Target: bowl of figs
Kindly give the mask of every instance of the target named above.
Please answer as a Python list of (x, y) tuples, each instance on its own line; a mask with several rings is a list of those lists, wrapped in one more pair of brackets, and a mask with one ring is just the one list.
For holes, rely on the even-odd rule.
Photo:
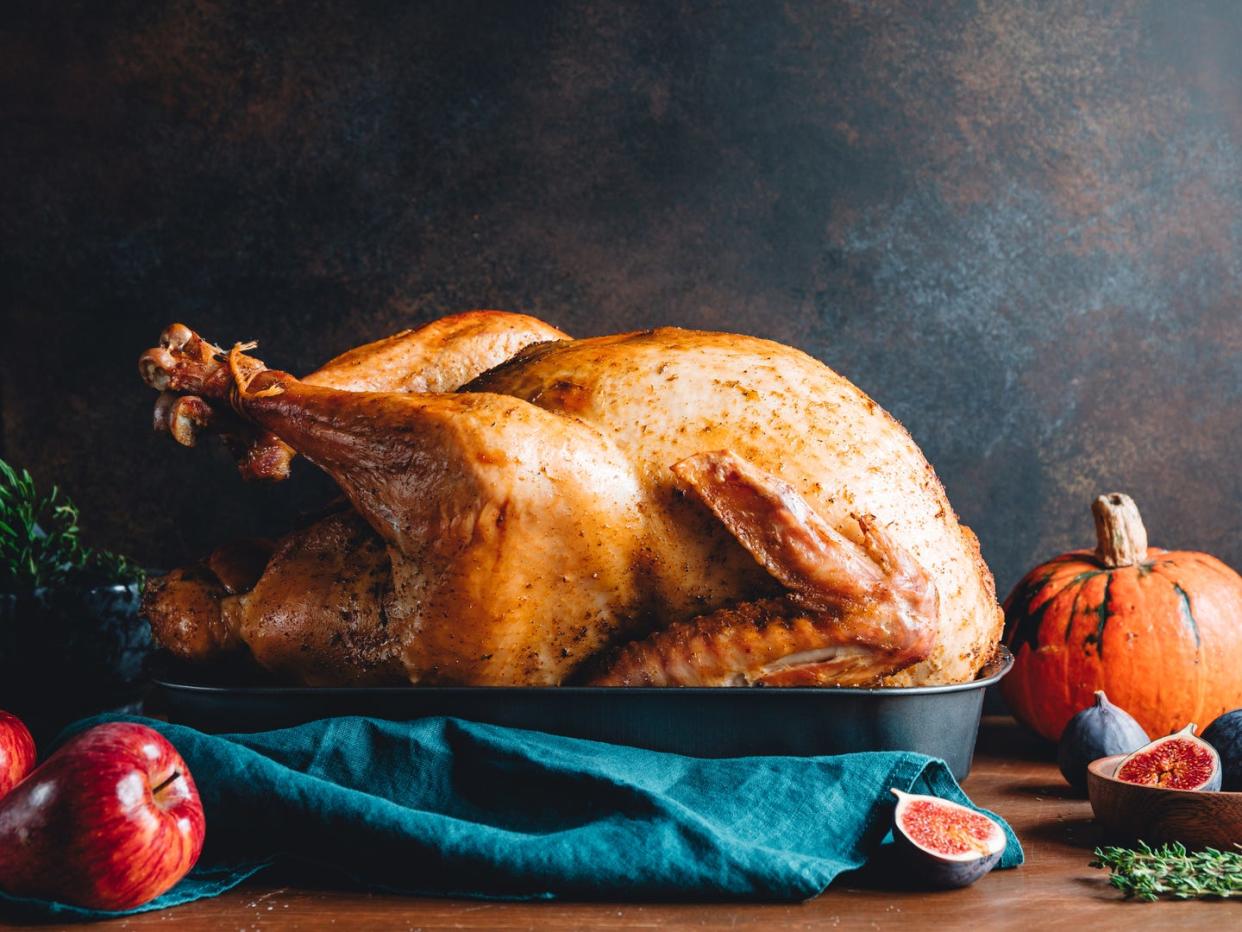
[(1191, 849), (1214, 848), (1230, 851), (1242, 836), (1242, 708), (1222, 714), (1199, 734), (1197, 724), (1189, 723), (1175, 733), (1151, 739), (1131, 716), (1097, 692), (1095, 704), (1077, 714), (1065, 728), (1058, 751), (1058, 761), (1067, 780), (1073, 786), (1086, 789), (1096, 820), (1109, 841), (1143, 840), (1149, 844), (1180, 843)]

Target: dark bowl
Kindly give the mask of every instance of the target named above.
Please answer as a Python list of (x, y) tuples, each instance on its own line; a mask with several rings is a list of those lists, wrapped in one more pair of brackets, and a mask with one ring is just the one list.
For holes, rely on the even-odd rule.
[(20, 715), (38, 734), (46, 735), (77, 718), (106, 710), (137, 709), (148, 681), (146, 666), (154, 647), (149, 623), (138, 615), (140, 593), (137, 583), (35, 591), (31, 596), (0, 598), (0, 706)]

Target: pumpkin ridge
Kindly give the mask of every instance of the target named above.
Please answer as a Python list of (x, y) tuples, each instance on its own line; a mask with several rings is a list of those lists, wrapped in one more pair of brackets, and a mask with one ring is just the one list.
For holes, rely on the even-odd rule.
[[(1186, 554), (1192, 558), (1189, 562), (1191, 566), (1198, 568), (1211, 569), (1216, 577), (1235, 587), (1239, 581), (1238, 573), (1222, 561), (1208, 554), (1192, 554)], [(1168, 564), (1177, 566), (1175, 561), (1169, 559)]]
[(1183, 619), (1190, 627), (1194, 634), (1196, 643), (1196, 649), (1200, 650), (1202, 645), (1198, 623), (1194, 616), (1189, 595), (1178, 582), (1173, 582), (1172, 586), (1180, 600), (1180, 609)]
[(1072, 600), (1067, 618), (1064, 635), (1065, 644), (1069, 643), (1074, 626), (1074, 621), (1077, 616), (1080, 597), (1086, 587), (1086, 581), (1104, 571), (1093, 571), (1088, 573), (1082, 573), (1072, 579), (1069, 584), (1079, 583)]
[(1019, 582), (1018, 587), (1006, 602), (1006, 609), (1012, 606), (1018, 609), (1018, 614), (1027, 618), (1023, 623), (1015, 623), (1007, 640), (1007, 645), (1016, 657), (1024, 644), (1032, 651), (1038, 649), (1038, 634), (1044, 615), (1056, 596), (1050, 596), (1037, 609), (1031, 610), (1030, 605), (1056, 573), (1056, 569), (1048, 569), (1037, 577), (1032, 573)]
[(1092, 552), (1087, 550), (1076, 550), (1060, 554), (1049, 559), (1044, 562), (1043, 567), (1049, 568), (1049, 572), (1055, 572), (1060, 564), (1072, 562), (1087, 562), (1095, 559)]
[(1095, 610), (1097, 625), (1096, 631), (1084, 637), (1084, 646), (1089, 643), (1095, 643), (1097, 656), (1103, 660), (1103, 635), (1107, 624), (1111, 616), (1109, 609), (1109, 600), (1113, 577), (1110, 572), (1106, 581), (1101, 601)]
[(1098, 570), (1092, 570), (1084, 571), (1071, 578), (1067, 584), (1084, 583), (1094, 577), (1108, 573), (1108, 570), (1100, 569)]

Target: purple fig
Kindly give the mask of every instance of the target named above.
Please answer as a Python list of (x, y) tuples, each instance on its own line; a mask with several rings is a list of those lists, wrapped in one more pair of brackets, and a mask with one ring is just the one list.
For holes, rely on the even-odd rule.
[(1220, 715), (1202, 734), (1202, 738), (1213, 746), (1221, 759), (1222, 769), (1222, 789), (1229, 791), (1242, 791), (1242, 709), (1237, 709)]
[(1094, 704), (1078, 712), (1069, 722), (1063, 732), (1058, 747), (1057, 759), (1061, 772), (1072, 787), (1081, 794), (1085, 794), (1087, 781), (1087, 767), (1093, 761), (1103, 757), (1132, 753), (1149, 742), (1150, 738), (1139, 723), (1124, 710), (1111, 703), (1103, 691), (1096, 691)]

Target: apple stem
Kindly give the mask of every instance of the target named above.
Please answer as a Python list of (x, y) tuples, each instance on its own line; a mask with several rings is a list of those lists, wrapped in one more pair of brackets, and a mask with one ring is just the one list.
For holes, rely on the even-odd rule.
[(153, 795), (157, 795), (163, 790), (181, 777), (181, 773), (178, 771), (174, 771), (170, 776), (152, 790)]

